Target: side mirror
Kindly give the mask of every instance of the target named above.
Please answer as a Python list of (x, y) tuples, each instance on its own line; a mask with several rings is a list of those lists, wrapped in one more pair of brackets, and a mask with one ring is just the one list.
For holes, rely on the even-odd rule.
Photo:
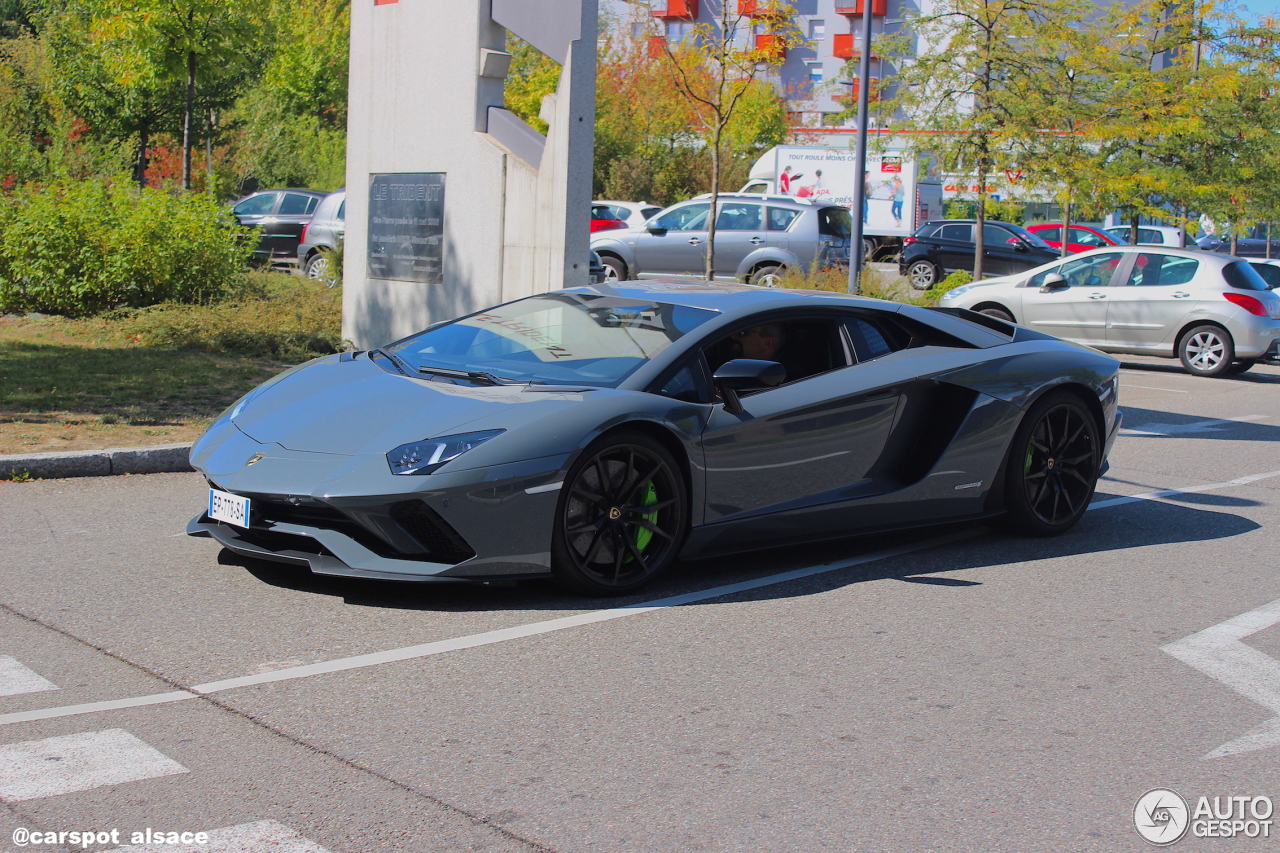
[(1069, 284), (1061, 274), (1054, 273), (1046, 276), (1040, 289), (1040, 293), (1048, 293), (1055, 292), (1069, 288)]
[(645, 224), (645, 230), (649, 233), (657, 235), (665, 234), (669, 230), (656, 224), (650, 223)]
[(737, 391), (745, 389), (764, 387), (773, 387), (782, 383), (786, 377), (785, 367), (778, 362), (750, 359), (733, 359), (723, 364), (714, 374), (713, 381), (724, 400), (726, 411), (735, 414), (743, 412)]

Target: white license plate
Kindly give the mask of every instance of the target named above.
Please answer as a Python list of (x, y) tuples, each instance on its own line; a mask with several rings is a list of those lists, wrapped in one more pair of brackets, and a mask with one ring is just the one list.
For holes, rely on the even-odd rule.
[(249, 527), (250, 499), (214, 489), (210, 489), (208, 514), (210, 518), (243, 527)]

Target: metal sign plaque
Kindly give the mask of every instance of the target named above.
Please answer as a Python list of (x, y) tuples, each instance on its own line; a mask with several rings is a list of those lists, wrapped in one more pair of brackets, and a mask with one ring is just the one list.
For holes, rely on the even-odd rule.
[(367, 269), (368, 278), (438, 284), (443, 282), (442, 253), (445, 173), (416, 173), (412, 174), (375, 174), (370, 176)]

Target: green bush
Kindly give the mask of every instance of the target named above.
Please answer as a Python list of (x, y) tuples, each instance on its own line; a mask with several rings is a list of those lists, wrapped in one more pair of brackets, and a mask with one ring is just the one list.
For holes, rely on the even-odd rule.
[(236, 285), (252, 252), (255, 232), (239, 227), (222, 206), (204, 194), (175, 195), (158, 189), (138, 189), (125, 181), (92, 181), (25, 189), (0, 201), (0, 312), (37, 312), (81, 316), (121, 307), (140, 307), (164, 302), (209, 303)]
[(198, 306), (166, 303), (135, 311), (120, 312), (123, 329), (137, 342), (146, 345), (274, 357), (291, 361), (300, 361), (319, 355), (340, 351), (344, 344), (341, 338), (341, 289), (283, 274), (260, 273), (249, 277), (238, 298), (214, 305)]

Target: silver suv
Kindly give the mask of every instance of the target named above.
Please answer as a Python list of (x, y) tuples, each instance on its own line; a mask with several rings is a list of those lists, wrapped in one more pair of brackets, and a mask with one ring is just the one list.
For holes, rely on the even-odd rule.
[[(721, 193), (718, 198), (714, 262), (715, 279), (775, 286), (782, 270), (848, 266), (851, 227), (849, 209), (776, 195)], [(591, 249), (598, 253), (605, 268), (607, 281), (656, 278), (703, 279), (711, 195), (706, 194), (664, 209), (638, 228), (600, 232), (591, 238)]]

